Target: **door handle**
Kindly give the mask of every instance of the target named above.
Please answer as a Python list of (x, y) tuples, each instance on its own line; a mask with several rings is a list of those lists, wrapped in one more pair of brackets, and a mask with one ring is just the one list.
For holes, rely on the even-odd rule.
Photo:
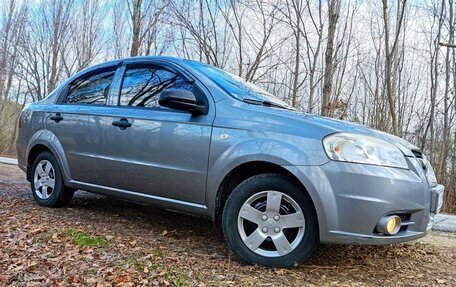
[(112, 123), (113, 126), (116, 126), (123, 130), (129, 127), (131, 127), (132, 124), (129, 122), (128, 121), (126, 118), (122, 118), (122, 119), (114, 121)]
[(63, 116), (59, 113), (54, 114), (56, 115), (50, 116), (51, 117), (49, 118), (57, 123), (59, 123), (62, 119), (63, 121)]

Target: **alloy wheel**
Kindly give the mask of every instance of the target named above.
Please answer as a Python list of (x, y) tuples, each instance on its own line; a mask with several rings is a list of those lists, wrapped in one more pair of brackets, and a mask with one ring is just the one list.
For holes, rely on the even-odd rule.
[(44, 200), (49, 198), (52, 194), (54, 190), (55, 186), (55, 172), (54, 168), (51, 163), (47, 160), (41, 160), (36, 166), (34, 173), (34, 183), (35, 193), (40, 199)]
[(278, 191), (271, 190), (259, 192), (250, 197), (241, 207), (238, 216), (237, 226), (241, 238), (245, 245), (252, 251), (259, 255), (267, 257), (280, 257), (288, 254), (296, 248), (300, 244), (303, 239), (305, 231), (305, 217), (299, 205), (288, 195)]

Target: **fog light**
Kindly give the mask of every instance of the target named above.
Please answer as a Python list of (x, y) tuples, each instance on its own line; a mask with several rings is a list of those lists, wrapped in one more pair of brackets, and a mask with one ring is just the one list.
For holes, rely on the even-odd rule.
[(388, 235), (394, 235), (398, 233), (400, 229), (401, 225), (401, 219), (400, 217), (396, 215), (391, 215), (393, 216), (388, 216), (381, 218), (377, 225), (377, 230), (382, 233)]

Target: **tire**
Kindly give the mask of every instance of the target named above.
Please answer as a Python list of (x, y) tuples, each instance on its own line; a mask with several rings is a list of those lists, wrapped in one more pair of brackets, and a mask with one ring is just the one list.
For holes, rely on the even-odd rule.
[(229, 196), (224, 207), (222, 218), (222, 227), (225, 239), (233, 252), (244, 262), (271, 267), (289, 267), (296, 266), (311, 256), (319, 241), (317, 216), (312, 202), (307, 193), (289, 178), (279, 174), (259, 174), (251, 177), (239, 184)]
[(59, 164), (53, 155), (48, 152), (43, 152), (37, 156), (32, 166), (31, 175), (31, 188), (35, 200), (39, 205), (47, 207), (61, 207), (67, 205), (71, 200), (74, 194), (74, 190), (69, 189), (64, 186), (63, 180)]

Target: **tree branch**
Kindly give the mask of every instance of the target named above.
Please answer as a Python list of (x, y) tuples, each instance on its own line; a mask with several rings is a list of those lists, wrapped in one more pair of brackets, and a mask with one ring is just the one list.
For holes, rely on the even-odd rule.
[(451, 48), (456, 48), (456, 44), (445, 43), (439, 42), (438, 44), (441, 46)]

